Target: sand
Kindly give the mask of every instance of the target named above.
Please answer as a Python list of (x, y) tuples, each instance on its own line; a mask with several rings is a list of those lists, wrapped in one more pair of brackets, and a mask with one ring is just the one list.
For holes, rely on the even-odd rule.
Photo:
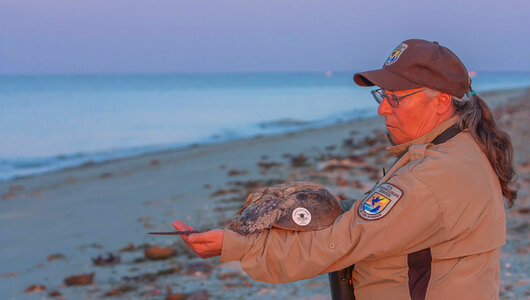
[[(184, 220), (197, 228), (223, 227), (244, 203), (247, 194), (258, 186), (271, 185), (288, 180), (309, 180), (323, 184), (344, 198), (359, 198), (382, 174), (382, 167), (387, 167), (394, 160), (385, 150), (383, 118), (374, 118), (342, 123), (329, 127), (269, 137), (260, 137), (221, 144), (193, 147), (100, 164), (96, 164), (0, 183), (0, 242), (2, 249), (0, 260), (0, 294), (3, 299), (39, 299), (52, 293), (71, 299), (97, 299), (107, 294), (126, 299), (165, 299), (167, 285), (175, 293), (189, 294), (197, 299), (211, 298), (300, 299), (330, 299), (326, 276), (282, 285), (274, 285), (253, 281), (241, 269), (238, 263), (220, 264), (218, 257), (204, 261), (188, 252), (178, 237), (146, 235), (150, 231), (172, 231), (170, 223), (176, 219)], [(509, 90), (483, 94), (484, 99), (494, 108), (500, 125), (511, 134), (514, 143), (519, 179), (518, 183), (520, 199), (514, 208), (508, 210), (507, 243), (503, 248), (501, 267), (501, 298), (519, 299), (530, 296), (528, 253), (529, 249), (530, 165), (528, 122), (530, 111), (530, 90)], [(154, 245), (172, 248), (177, 254), (166, 259), (150, 260), (145, 258), (144, 250)], [(66, 286), (64, 280), (67, 276), (95, 273), (92, 284), (81, 286)], [(24, 293), (32, 285), (42, 285), (47, 290)], [(91, 259), (99, 257), (102, 265), (96, 265)]]

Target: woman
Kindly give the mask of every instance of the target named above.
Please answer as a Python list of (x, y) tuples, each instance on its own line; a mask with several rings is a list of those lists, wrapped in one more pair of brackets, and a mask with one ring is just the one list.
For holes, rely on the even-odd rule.
[[(491, 111), (472, 89), (467, 70), (455, 54), (438, 43), (421, 40), (407, 40), (400, 44), (386, 60), (382, 69), (354, 74), (354, 81), (361, 86), (380, 86), (371, 93), (379, 104), (378, 113), (384, 117), (390, 144), (388, 151), (398, 158), (392, 167), (361, 201), (356, 201), (350, 210), (339, 216), (331, 227), (313, 232), (294, 232), (282, 230), (271, 230), (251, 236), (242, 236), (229, 230), (215, 230), (183, 237), (190, 248), (203, 258), (220, 255), (222, 261), (239, 260), (247, 273), (256, 280), (277, 283), (300, 280), (352, 266), (352, 276), (356, 299), (497, 299), (499, 289), (499, 260), (500, 250), (505, 241), (505, 219), (503, 197), (513, 206), (517, 194), (510, 186), (514, 178), (512, 146), (508, 135), (496, 127)], [(177, 230), (191, 229), (179, 220), (172, 223)]]

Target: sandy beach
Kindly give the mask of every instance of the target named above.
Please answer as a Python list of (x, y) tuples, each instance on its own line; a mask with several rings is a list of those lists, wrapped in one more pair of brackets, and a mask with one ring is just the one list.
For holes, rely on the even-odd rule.
[[(358, 198), (373, 185), (394, 159), (385, 151), (384, 124), (382, 117), (375, 117), (333, 125), (329, 127), (273, 136), (255, 138), (152, 154), (100, 164), (92, 164), (57, 172), (0, 183), (0, 242), (2, 249), (0, 260), (0, 295), (2, 299), (39, 299), (43, 298), (98, 299), (105, 296), (123, 299), (164, 299), (171, 294), (178, 299), (331, 299), (326, 275), (280, 286), (253, 281), (241, 269), (238, 263), (220, 263), (218, 258), (205, 260), (194, 257), (177, 237), (147, 235), (148, 231), (172, 231), (171, 222), (179, 218), (198, 228), (205, 229), (226, 226), (236, 211), (243, 205), (247, 195), (259, 186), (267, 186), (290, 180), (308, 180), (323, 184), (345, 199)], [(501, 127), (511, 135), (514, 146), (518, 180), (519, 199), (514, 207), (507, 210), (507, 242), (503, 249), (501, 260), (501, 299), (530, 299), (530, 266), (527, 261), (530, 248), (530, 148), (528, 122), (530, 115), (530, 88), (482, 93), (482, 97), (492, 108)], [(83, 286), (64, 282), (68, 276), (94, 273), (92, 280)], [(171, 248), (163, 258), (154, 259), (145, 253), (154, 246)]]

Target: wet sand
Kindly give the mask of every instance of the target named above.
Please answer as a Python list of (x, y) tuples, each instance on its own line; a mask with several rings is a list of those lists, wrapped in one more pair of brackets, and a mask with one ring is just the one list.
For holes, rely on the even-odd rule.
[[(150, 231), (171, 231), (171, 221), (181, 219), (198, 228), (224, 227), (232, 216), (244, 203), (246, 196), (258, 186), (271, 185), (288, 180), (309, 180), (325, 185), (344, 198), (359, 198), (382, 174), (382, 167), (388, 167), (394, 159), (385, 151), (384, 123), (381, 117), (338, 124), (329, 127), (270, 137), (264, 137), (153, 154), (96, 165), (90, 165), (38, 176), (0, 183), (0, 242), (3, 254), (0, 258), (0, 294), (3, 299), (39, 299), (43, 296), (72, 299), (98, 299), (105, 295), (128, 299), (166, 299), (168, 286), (172, 294), (182, 293), (197, 299), (216, 298), (237, 299), (253, 298), (260, 299), (330, 299), (326, 276), (282, 285), (272, 285), (254, 281), (242, 272), (238, 263), (220, 264), (218, 259), (200, 260), (188, 252), (178, 237), (146, 235)], [(501, 299), (519, 299), (530, 297), (529, 264), (530, 160), (528, 122), (530, 115), (530, 90), (488, 92), (481, 95), (494, 108), (499, 123), (512, 137), (515, 148), (520, 200), (508, 211), (507, 243), (503, 248), (501, 266)], [(86, 285), (68, 285), (63, 281), (70, 275), (93, 274), (93, 281)], [(151, 249), (149, 253), (167, 254), (168, 258), (150, 259), (144, 252), (154, 246), (166, 247), (170, 250)], [(31, 288), (32, 293), (24, 292), (32, 285), (39, 285)]]

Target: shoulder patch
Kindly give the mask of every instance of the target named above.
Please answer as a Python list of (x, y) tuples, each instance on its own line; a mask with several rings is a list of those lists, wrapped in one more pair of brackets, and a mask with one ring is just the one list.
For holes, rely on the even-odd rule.
[(362, 201), (358, 207), (358, 213), (361, 218), (368, 220), (376, 220), (381, 218), (385, 216), (392, 208), (396, 204), (403, 194), (402, 190), (391, 184), (385, 183), (380, 186), (374, 191), (366, 198)]

